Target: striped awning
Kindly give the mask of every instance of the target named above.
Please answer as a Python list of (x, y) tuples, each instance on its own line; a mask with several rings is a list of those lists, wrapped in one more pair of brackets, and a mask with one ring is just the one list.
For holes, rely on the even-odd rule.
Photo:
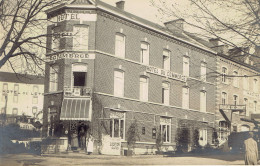
[(90, 109), (90, 99), (82, 98), (66, 98), (64, 99), (63, 100), (62, 107), (61, 109), (60, 120), (86, 120), (90, 121), (91, 120), (90, 117), (91, 110)]

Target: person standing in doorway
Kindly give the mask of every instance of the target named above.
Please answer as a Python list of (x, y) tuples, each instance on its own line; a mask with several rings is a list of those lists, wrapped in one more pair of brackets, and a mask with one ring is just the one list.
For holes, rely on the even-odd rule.
[(244, 141), (245, 151), (245, 165), (257, 165), (258, 157), (258, 147), (256, 142), (253, 138), (253, 132), (249, 132), (248, 136), (250, 137)]
[(87, 152), (89, 155), (93, 153), (93, 151), (94, 139), (92, 135), (90, 133), (88, 140), (87, 148)]

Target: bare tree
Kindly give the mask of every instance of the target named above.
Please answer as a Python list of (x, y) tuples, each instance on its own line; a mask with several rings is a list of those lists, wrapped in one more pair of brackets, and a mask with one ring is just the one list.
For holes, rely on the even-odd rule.
[(241, 47), (245, 48), (246, 47), (253, 48), (250, 55), (259, 59), (260, 57), (260, 37), (259, 39), (260, 31), (260, 21), (259, 17), (260, 11), (260, 0), (187, 0), (189, 6), (178, 7), (178, 2), (181, 1), (173, 0), (151, 0), (151, 4), (157, 8), (162, 20), (171, 19), (175, 19), (184, 18), (187, 25), (192, 29), (193, 33), (195, 30), (197, 36), (204, 38), (218, 38), (225, 44), (233, 48), (240, 49), (240, 51), (245, 51)]
[(19, 66), (20, 68), (21, 62), (29, 70), (36, 72), (43, 71), (45, 48), (46, 50), (46, 31), (47, 19), (44, 11), (53, 6), (60, 4), (63, 0), (0, 0), (0, 64), (0, 68), (8, 62), (14, 71), (14, 73)]

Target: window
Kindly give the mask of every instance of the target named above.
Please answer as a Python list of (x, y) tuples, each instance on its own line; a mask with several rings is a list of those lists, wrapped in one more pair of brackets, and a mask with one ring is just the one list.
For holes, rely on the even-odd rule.
[(8, 88), (8, 84), (7, 83), (3, 83), (3, 86), (2, 93), (3, 91), (2, 96), (2, 101), (5, 101), (5, 95), (7, 94)]
[(166, 105), (169, 105), (169, 83), (163, 83), (162, 86), (162, 103)]
[(142, 42), (141, 45), (140, 60), (140, 62), (146, 65), (149, 65), (149, 44), (144, 42)]
[(87, 51), (88, 49), (88, 41), (89, 35), (88, 37), (89, 30), (88, 26), (82, 25), (74, 25), (73, 28), (73, 49), (76, 50), (83, 51)]
[(32, 107), (32, 112), (34, 116), (34, 118), (36, 114), (38, 109), (36, 108), (38, 107)]
[(228, 104), (227, 103), (227, 93), (226, 92), (222, 92), (222, 96), (221, 97), (223, 106), (224, 105)]
[(233, 73), (234, 78), (233, 76), (233, 86), (235, 87), (239, 87), (238, 73), (239, 72), (235, 71)]
[(256, 79), (254, 79), (253, 84), (253, 90), (256, 94), (258, 92), (258, 88), (259, 84), (258, 86), (258, 80)]
[(256, 114), (257, 110), (257, 101), (254, 101), (254, 111)]
[(182, 107), (185, 109), (189, 109), (189, 88), (185, 87), (183, 87), (183, 94)]
[(163, 69), (168, 70), (170, 70), (170, 51), (166, 50), (163, 50)]
[(49, 92), (53, 92), (58, 90), (58, 77), (59, 67), (57, 66), (50, 66), (50, 71), (49, 86)]
[(189, 57), (183, 57), (183, 75), (185, 76), (189, 76)]
[(248, 80), (248, 76), (246, 75), (244, 75), (243, 80), (243, 86), (245, 90), (248, 90), (249, 89), (249, 85), (247, 84), (249, 84)]
[(51, 47), (52, 51), (56, 51), (59, 50), (60, 46), (60, 39), (59, 34), (58, 36), (56, 32), (55, 34), (55, 29), (58, 27), (56, 27), (52, 29), (52, 46)]
[(238, 96), (236, 95), (233, 96), (234, 105), (238, 105)]
[(111, 120), (110, 121), (110, 137), (121, 137), (119, 138), (124, 139), (125, 135), (125, 127), (123, 126), (125, 126), (124, 122), (125, 124), (124, 117), (124, 113), (115, 112), (111, 112), (110, 115)]
[(13, 108), (12, 113), (13, 115), (17, 115), (18, 113), (18, 109), (17, 108)]
[(227, 73), (227, 68), (223, 67), (222, 68), (222, 81), (223, 83), (227, 83), (227, 75), (226, 77)]
[(219, 136), (220, 140), (224, 141), (227, 140), (228, 136), (229, 136), (230, 130), (229, 131), (230, 125), (229, 126), (228, 122), (224, 121), (220, 121), (219, 124)]
[(206, 112), (206, 91), (201, 91), (200, 94), (200, 111), (202, 112)]
[(33, 86), (33, 96), (32, 103), (34, 104), (38, 104), (38, 95), (39, 89), (38, 91), (38, 86)]
[(171, 133), (170, 130), (171, 132), (170, 128), (171, 124), (171, 119), (169, 118), (160, 118), (160, 130), (162, 138), (162, 141), (165, 142), (169, 143), (170, 141), (170, 137)]
[(115, 56), (123, 58), (125, 58), (125, 36), (122, 34), (117, 33), (115, 39)]
[(86, 64), (76, 63), (72, 65), (72, 73), (73, 71), (72, 78), (73, 76), (72, 82), (73, 80), (72, 85), (75, 87), (80, 86), (78, 87), (82, 87), (86, 86), (87, 82), (86, 77), (87, 79), (87, 66)]
[(207, 143), (207, 129), (200, 129), (199, 132), (199, 143), (201, 146), (205, 146)]
[(18, 103), (18, 94), (14, 94), (13, 98), (13, 102), (16, 103)]
[(18, 94), (19, 92), (19, 86), (20, 85), (16, 84), (14, 86), (14, 93)]
[(38, 104), (38, 96), (33, 96), (32, 104)]
[(148, 78), (146, 77), (140, 77), (140, 100), (144, 101), (148, 101)]
[(206, 63), (201, 63), (201, 70), (200, 77), (202, 81), (206, 81)]
[(246, 116), (249, 116), (249, 108), (248, 99), (246, 98), (244, 98), (244, 105), (246, 105)]
[(122, 71), (116, 71), (118, 70), (114, 71), (114, 95), (116, 96), (123, 97), (124, 95), (124, 72)]

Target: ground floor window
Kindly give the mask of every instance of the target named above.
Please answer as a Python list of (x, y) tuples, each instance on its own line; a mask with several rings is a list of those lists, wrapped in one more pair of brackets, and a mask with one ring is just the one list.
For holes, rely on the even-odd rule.
[(124, 113), (118, 112), (111, 112), (110, 115), (111, 120), (110, 121), (110, 135), (113, 139), (115, 137), (120, 137), (122, 139), (126, 138), (125, 137), (125, 117)]
[(230, 126), (228, 122), (224, 121), (220, 121), (219, 124), (219, 139), (223, 141), (226, 140), (227, 140), (228, 137), (230, 133)]
[(170, 128), (171, 120), (170, 118), (160, 118), (160, 130), (162, 138), (162, 141), (168, 143), (166, 142), (170, 142), (170, 137), (171, 133), (170, 130), (171, 132)]
[(207, 143), (207, 129), (200, 129), (199, 132), (199, 143), (201, 146), (205, 146)]

